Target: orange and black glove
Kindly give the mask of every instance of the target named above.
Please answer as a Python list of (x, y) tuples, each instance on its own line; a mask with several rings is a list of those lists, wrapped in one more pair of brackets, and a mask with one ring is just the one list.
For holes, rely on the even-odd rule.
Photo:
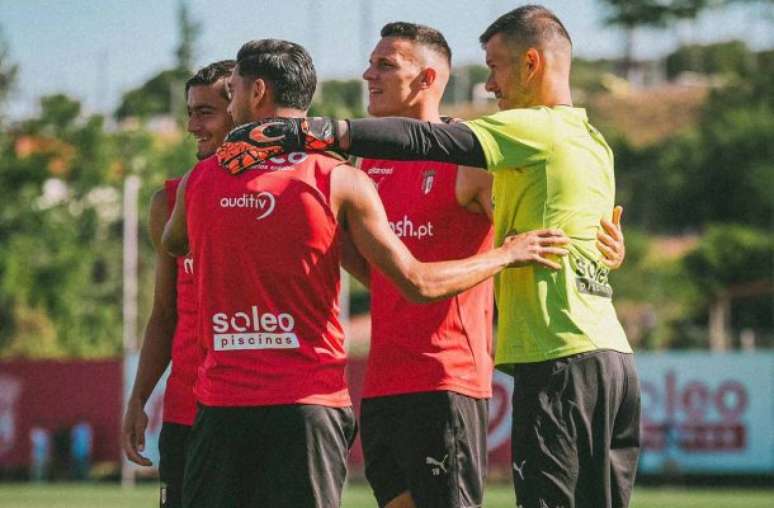
[(338, 146), (337, 120), (325, 117), (312, 117), (310, 118), (267, 118), (240, 126), (232, 130), (217, 151), (217, 157), (219, 164), (233, 175), (237, 174), (261, 161), (285, 153), (297, 151), (316, 151), (335, 150)]

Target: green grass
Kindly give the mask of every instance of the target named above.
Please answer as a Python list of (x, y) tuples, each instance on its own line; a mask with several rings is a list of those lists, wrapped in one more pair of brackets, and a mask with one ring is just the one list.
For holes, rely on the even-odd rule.
[[(157, 506), (158, 490), (156, 486), (147, 484), (124, 490), (114, 485), (62, 485), (0, 484), (0, 508), (136, 508)], [(769, 508), (774, 506), (774, 488), (767, 490), (698, 489), (655, 488), (636, 488), (631, 508)], [(353, 483), (345, 490), (343, 508), (363, 508), (376, 506), (367, 485), (360, 483)], [(515, 504), (510, 484), (492, 484), (486, 491), (485, 508), (512, 508)]]

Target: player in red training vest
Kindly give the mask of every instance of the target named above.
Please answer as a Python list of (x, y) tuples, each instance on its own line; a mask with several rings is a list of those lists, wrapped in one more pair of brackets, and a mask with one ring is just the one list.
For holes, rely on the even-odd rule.
[[(393, 280), (409, 298), (428, 301), (447, 297), (477, 284), (506, 267), (536, 263), (557, 269), (551, 255), (565, 255), (566, 236), (555, 230), (541, 230), (510, 237), (501, 248), (459, 261), (423, 264), (416, 260), (391, 230), (373, 184), (363, 173), (329, 154), (293, 153), (258, 163), (252, 142), (266, 138), (262, 130), (235, 131), (242, 141), (219, 148), (217, 156), (200, 162), (181, 182), (175, 207), (163, 235), (163, 245), (175, 255), (190, 252), (195, 261), (200, 341), (206, 352), (194, 390), (200, 405), (189, 442), (183, 498), (186, 507), (270, 506), (275, 507), (338, 507), (346, 472), (346, 457), (356, 429), (345, 379), (345, 355), (342, 328), (338, 320), (339, 264), (342, 259), (341, 239), (344, 229), (365, 258)], [(232, 94), (229, 111), (237, 124), (266, 116), (301, 117), (310, 105), (316, 84), (315, 70), (306, 51), (297, 44), (272, 39), (247, 42), (239, 51), (229, 86)]]
[[(487, 281), (448, 300), (420, 305), (408, 301), (379, 270), (370, 271), (372, 331), (360, 421), (367, 476), (380, 507), (458, 507), (482, 505), (487, 449), (488, 400), (491, 396), (493, 297), (492, 281)], [(491, 175), (481, 169), (427, 161), (398, 161), (362, 159), (358, 165), (375, 183), (393, 230), (420, 261), (468, 257), (492, 248)], [(443, 35), (435, 29), (411, 23), (396, 22), (385, 25), (363, 77), (369, 88), (369, 112), (373, 117), (402, 116), (440, 123), (439, 105), (450, 74), (451, 51)], [(623, 257), (623, 244), (608, 236), (602, 240), (612, 247), (610, 263), (619, 265)], [(368, 269), (360, 276), (368, 284)]]
[[(144, 410), (145, 403), (171, 360), (171, 371), (166, 384), (164, 399), (163, 421), (159, 443), (161, 492), (160, 499), (161, 507), (180, 507), (187, 438), (196, 415), (196, 402), (192, 391), (201, 354), (196, 335), (196, 301), (193, 278), (194, 265), (191, 256), (172, 258), (161, 246), (161, 236), (164, 226), (173, 207), (179, 178), (166, 181), (165, 188), (156, 192), (151, 201), (149, 227), (156, 254), (156, 280), (152, 312), (147, 325), (134, 385), (127, 404), (122, 433), (123, 446), (128, 458), (139, 465), (148, 466), (152, 464), (143, 454), (148, 418)], [(197, 139), (197, 159), (205, 159), (213, 154), (233, 125), (227, 110), (228, 104), (226, 81), (236, 63), (232, 60), (213, 63), (201, 69), (185, 83), (188, 112), (188, 131)]]

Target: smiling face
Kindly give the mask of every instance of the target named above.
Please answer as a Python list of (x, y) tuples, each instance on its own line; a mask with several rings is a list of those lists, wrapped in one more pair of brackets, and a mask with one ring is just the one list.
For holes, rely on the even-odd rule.
[(374, 116), (414, 116), (410, 113), (416, 106), (419, 99), (417, 95), (419, 89), (423, 67), (421, 63), (420, 47), (412, 41), (396, 37), (384, 37), (378, 43), (371, 54), (368, 67), (362, 77), (367, 81), (369, 102), (368, 107), (368, 113)]
[(188, 123), (187, 130), (195, 137), (197, 144), (197, 158), (201, 160), (211, 156), (222, 143), (228, 133), (233, 127), (233, 122), (227, 111), (229, 103), (225, 96), (225, 77), (210, 85), (195, 85), (189, 89), (187, 99)]

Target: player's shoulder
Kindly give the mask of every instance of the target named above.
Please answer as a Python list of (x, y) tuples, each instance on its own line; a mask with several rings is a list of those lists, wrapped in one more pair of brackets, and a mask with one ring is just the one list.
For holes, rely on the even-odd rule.
[(197, 182), (202, 179), (214, 176), (221, 172), (228, 173), (220, 165), (216, 155), (212, 155), (197, 162), (186, 174), (182, 176), (177, 184), (178, 186), (184, 184), (187, 190), (191, 185), (192, 183)]
[(165, 223), (173, 205), (173, 200), (171, 202), (166, 186), (155, 190), (151, 197), (149, 211), (149, 219), (151, 224), (158, 223)]
[(168, 189), (167, 184), (171, 180), (166, 180), (163, 188), (157, 188), (153, 193), (151, 197), (150, 204), (150, 212), (153, 216), (154, 213), (164, 212), (168, 209), (169, 203), (169, 193)]
[(468, 126), (482, 143), (494, 144), (502, 148), (514, 143), (520, 146), (528, 146), (540, 151), (548, 149), (553, 144), (557, 119), (552, 108), (542, 106), (527, 108), (517, 108), (501, 111), (466, 122)]
[(529, 125), (538, 126), (542, 124), (551, 122), (554, 114), (551, 108), (543, 106), (526, 108), (516, 108), (500, 111), (464, 123), (495, 128), (508, 128), (514, 126)]
[(298, 162), (303, 162), (303, 160), (307, 160), (313, 162), (324, 165), (337, 166), (343, 164), (349, 164), (350, 162), (347, 157), (337, 152), (331, 151), (310, 151), (308, 152), (298, 152), (295, 154), (304, 158)]
[(214, 169), (221, 169), (221, 167), (218, 160), (217, 155), (214, 154), (206, 158), (198, 161), (191, 170), (192, 175), (194, 172), (207, 171)]
[[(308, 167), (314, 168), (315, 173), (325, 175), (330, 174), (337, 168), (341, 166), (350, 166), (349, 159), (336, 152), (328, 151), (321, 152), (319, 151), (312, 151), (308, 152), (296, 152), (280, 156), (289, 158), (288, 163), (290, 167), (299, 168)], [(295, 160), (290, 157), (295, 155)]]
[(165, 179), (163, 189), (159, 189), (157, 192), (164, 192), (168, 197), (171, 193), (173, 196), (175, 192), (176, 194), (177, 189), (180, 184), (182, 177), (177, 177), (173, 178)]
[(331, 167), (331, 180), (335, 188), (352, 192), (356, 192), (364, 186), (373, 186), (373, 182), (366, 172), (352, 165), (346, 160), (341, 163)]

